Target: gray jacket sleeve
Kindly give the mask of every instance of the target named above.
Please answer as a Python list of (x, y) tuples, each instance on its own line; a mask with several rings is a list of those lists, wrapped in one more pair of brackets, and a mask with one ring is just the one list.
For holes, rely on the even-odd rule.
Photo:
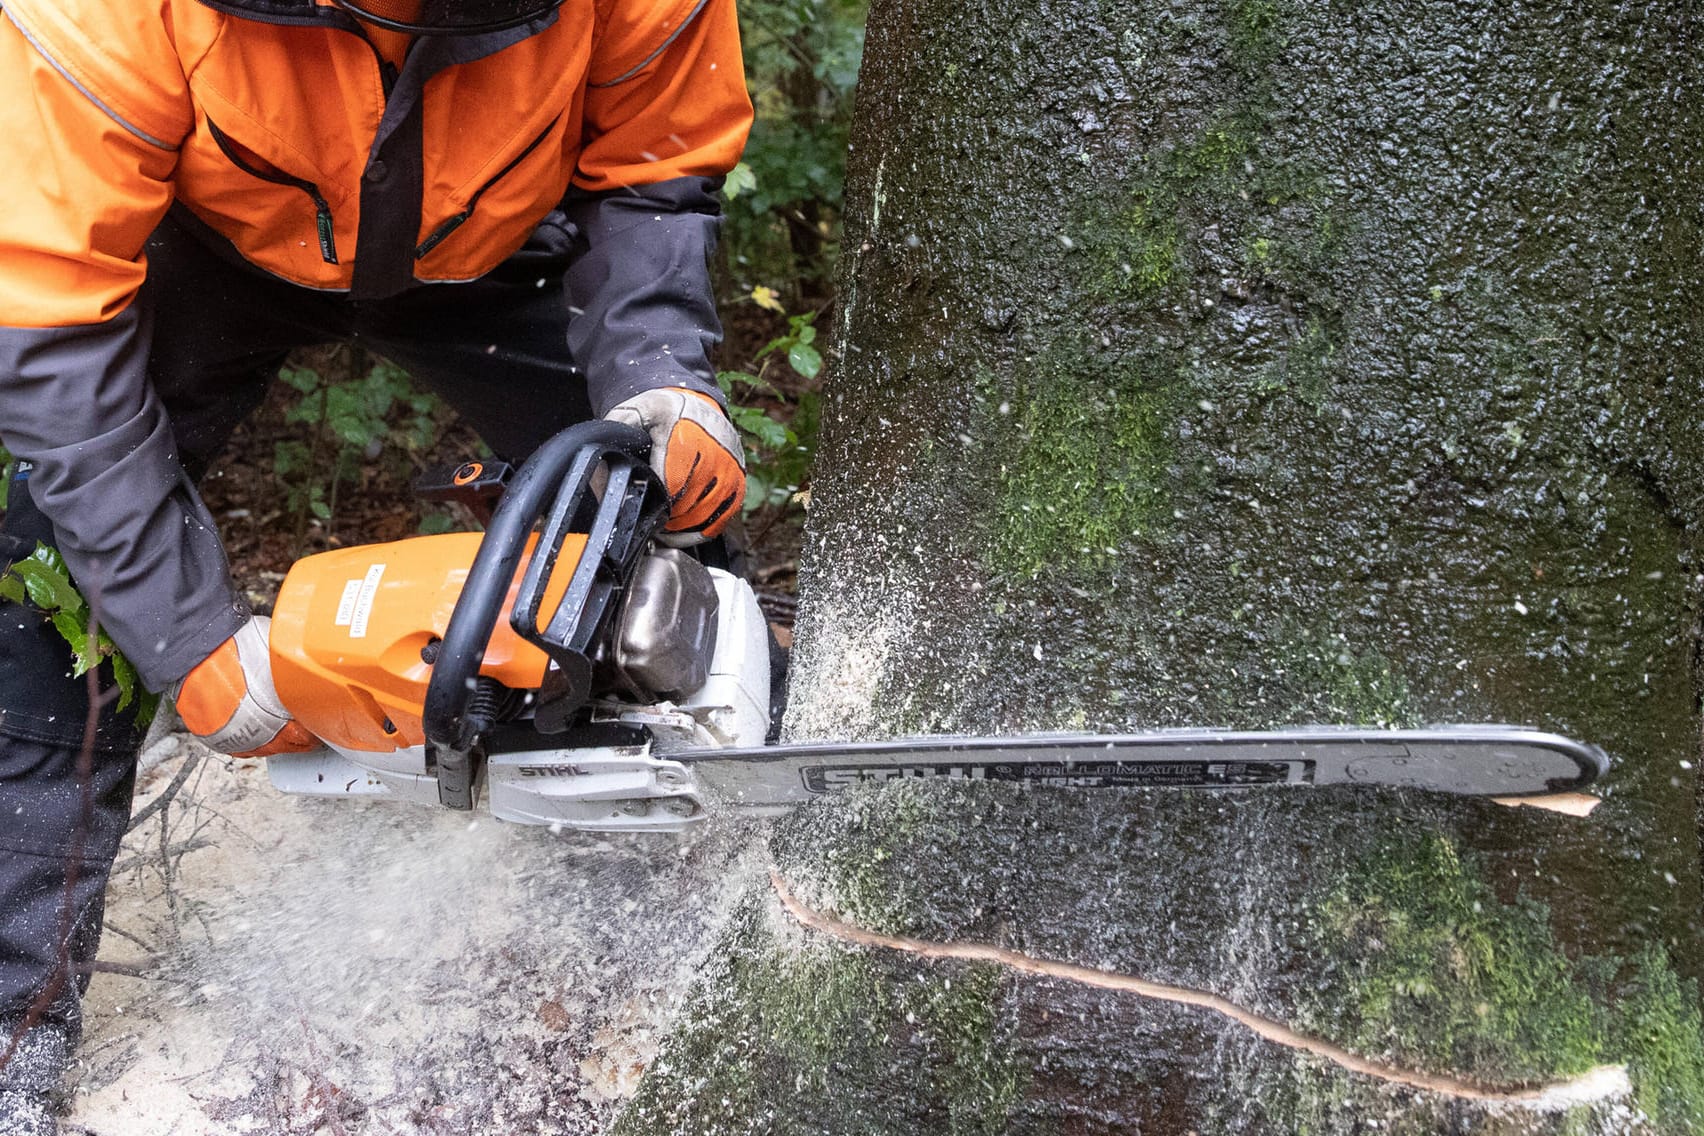
[(573, 359), (586, 373), (591, 404), (600, 417), (623, 400), (649, 389), (676, 385), (701, 391), (722, 402), (709, 356), (722, 337), (711, 284), (710, 263), (720, 222), (719, 178), (688, 177), (598, 194), (571, 192), (562, 207), (586, 244), (566, 275), (572, 314), (568, 336)]
[(135, 665), (146, 686), (157, 692), (184, 675), (245, 623), (249, 613), (231, 583), (223, 549), (210, 516), (180, 464), (167, 414), (145, 375), (150, 339), (146, 322), (134, 304), (109, 321), (96, 325), (42, 329), (0, 328), (0, 439), (17, 457), (31, 463), (30, 496), (53, 524), (57, 543), (77, 583), (113, 639)]

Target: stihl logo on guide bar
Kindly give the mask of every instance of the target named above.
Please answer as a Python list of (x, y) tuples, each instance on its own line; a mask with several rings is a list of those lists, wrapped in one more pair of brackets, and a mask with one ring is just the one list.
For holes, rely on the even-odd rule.
[(1071, 787), (1153, 787), (1182, 784), (1197, 785), (1246, 785), (1312, 781), (1313, 761), (1302, 760), (1212, 762), (1191, 760), (1171, 762), (1126, 761), (1122, 762), (967, 762), (877, 766), (865, 765), (808, 766), (800, 771), (808, 792), (824, 793), (865, 781), (881, 782), (905, 779), (987, 780)]

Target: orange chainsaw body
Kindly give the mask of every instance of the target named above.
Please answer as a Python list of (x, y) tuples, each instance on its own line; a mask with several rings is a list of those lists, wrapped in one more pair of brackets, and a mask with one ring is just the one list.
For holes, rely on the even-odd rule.
[[(452, 533), (331, 551), (297, 560), (283, 582), (272, 617), (270, 644), (274, 680), (281, 700), (298, 721), (316, 736), (347, 750), (386, 752), (425, 744), (422, 718), (431, 671), (431, 646), (442, 639), (482, 538), (480, 533)], [(544, 651), (520, 638), (503, 618), (491, 634), (479, 672), (517, 690), (538, 689), (549, 663)], [(548, 613), (560, 598), (584, 548), (584, 535), (569, 534), (555, 567), (544, 610)], [(505, 609), (512, 607), (520, 573), (516, 573)]]

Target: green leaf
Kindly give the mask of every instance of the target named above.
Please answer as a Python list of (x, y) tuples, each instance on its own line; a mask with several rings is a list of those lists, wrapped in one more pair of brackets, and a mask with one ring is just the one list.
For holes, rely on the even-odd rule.
[(72, 649), (74, 658), (73, 677), (82, 677), (100, 660), (99, 653), (90, 649), (87, 625), (73, 614), (65, 611), (54, 611), (51, 617), (53, 624)]
[(147, 726), (157, 709), (159, 696), (139, 687), (137, 670), (103, 630), (91, 644), (88, 626), (88, 605), (71, 581), (63, 557), (52, 547), (39, 543), (29, 558), (15, 563), (0, 576), (0, 599), (21, 603), (26, 598), (48, 613), (49, 620), (73, 651), (73, 676), (79, 678), (109, 658), (120, 693), (119, 710), (138, 700), (138, 723)]
[(133, 664), (120, 652), (114, 651), (111, 655), (113, 667), (113, 675), (119, 694), (117, 709), (121, 711), (128, 707), (135, 698), (138, 687), (138, 676)]
[(793, 346), (788, 353), (788, 361), (793, 370), (808, 380), (815, 379), (821, 371), (823, 361), (820, 352), (815, 348), (802, 342)]
[(770, 497), (772, 487), (761, 471), (754, 469), (747, 472), (746, 492), (741, 511), (750, 512), (762, 506)]
[(740, 162), (727, 174), (722, 192), (729, 201), (734, 200), (743, 193), (749, 193), (757, 188), (757, 178), (751, 167), (744, 162)]
[(741, 386), (773, 394), (777, 393), (771, 384), (758, 376), (746, 372), (724, 371), (718, 372), (717, 379), (724, 394), (731, 395), (735, 386)]
[(383, 434), (385, 427), (384, 413), (391, 401), (387, 393), (370, 389), (365, 390), (346, 387), (337, 387), (328, 392), (328, 421), (334, 433), (347, 446), (364, 447)]
[(13, 571), (23, 579), (30, 602), (45, 611), (64, 611), (73, 615), (85, 606), (82, 599), (67, 577), (33, 557), (13, 564)]
[(817, 329), (812, 325), (807, 323), (802, 326), (796, 328), (796, 337), (799, 344), (813, 344), (817, 334)]
[(787, 444), (789, 432), (784, 424), (770, 417), (761, 410), (732, 404), (729, 409), (730, 418), (739, 429), (755, 438), (763, 448), (777, 449)]
[(306, 444), (296, 441), (282, 441), (275, 444), (274, 451), (274, 473), (281, 478), (289, 478), (306, 471), (310, 465), (311, 451)]
[(451, 532), (455, 526), (454, 518), (446, 512), (430, 512), (423, 515), (417, 530), (423, 535), (436, 535)]
[(292, 388), (305, 394), (315, 391), (322, 384), (322, 377), (315, 371), (310, 368), (298, 367), (284, 367), (279, 370), (279, 378)]
[(310, 512), (317, 518), (321, 520), (329, 520), (332, 515), (331, 509), (321, 494), (316, 486), (316, 491), (310, 500), (309, 505)]
[(285, 413), (285, 421), (294, 424), (306, 423), (310, 424), (317, 423), (322, 417), (326, 391), (316, 390), (307, 395)]
[(423, 416), (416, 419), (409, 430), (406, 439), (406, 447), (412, 451), (419, 452), (431, 448), (437, 437), (437, 424), (432, 418)]
[(390, 361), (382, 358), (374, 360), (367, 377), (368, 381), (380, 383), (388, 388), (400, 393), (410, 389), (410, 379), (406, 370)]
[(31, 559), (43, 565), (56, 574), (64, 578), (69, 585), (69, 569), (58, 550), (44, 543), (38, 542), (35, 548), (30, 555)]

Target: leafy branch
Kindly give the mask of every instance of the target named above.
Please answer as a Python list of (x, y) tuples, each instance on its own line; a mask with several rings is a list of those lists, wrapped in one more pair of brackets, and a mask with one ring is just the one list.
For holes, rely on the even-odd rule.
[(138, 722), (143, 725), (152, 720), (160, 696), (143, 687), (133, 664), (127, 659), (103, 629), (97, 629), (92, 637), (90, 607), (73, 583), (60, 553), (40, 542), (29, 558), (15, 562), (0, 575), (0, 600), (30, 604), (43, 612), (73, 651), (73, 676), (82, 677), (105, 660), (111, 662), (113, 678), (119, 692), (118, 709), (123, 710), (135, 702), (138, 707)]
[(864, 0), (743, 0), (739, 7), (747, 80), (757, 116), (742, 161), (724, 185), (729, 223), (725, 235), (728, 264), (739, 278), (784, 281), (793, 301), (815, 302), (830, 286), (833, 258), (840, 239), (841, 188), (853, 106), (853, 95), (863, 50)]
[(322, 361), (333, 373), (311, 365), (286, 366), (279, 372), (281, 380), (300, 395), (285, 414), (285, 422), (310, 428), (309, 441), (294, 439), (279, 441), (274, 448), (273, 470), (285, 490), (286, 509), (295, 517), (295, 542), (300, 547), (310, 517), (329, 523), (336, 514), (340, 489), (359, 480), (362, 466), (390, 448), (415, 456), (430, 450), (442, 432), (443, 406), (433, 394), (415, 390), (405, 372), (391, 363), (343, 349)]
[[(743, 507), (749, 512), (766, 505), (782, 505), (791, 500), (807, 473), (815, 434), (815, 396), (807, 390), (787, 422), (769, 409), (737, 403), (734, 397), (737, 388), (781, 402), (783, 395), (767, 377), (774, 359), (783, 357), (792, 371), (808, 382), (817, 379), (824, 362), (815, 342), (818, 333), (814, 325), (816, 312), (788, 317), (789, 330), (763, 347), (753, 359), (759, 366), (757, 374), (741, 371), (720, 371), (716, 379), (729, 399), (729, 416), (746, 440), (748, 493)], [(762, 307), (780, 309), (772, 290), (757, 288), (751, 297)]]

